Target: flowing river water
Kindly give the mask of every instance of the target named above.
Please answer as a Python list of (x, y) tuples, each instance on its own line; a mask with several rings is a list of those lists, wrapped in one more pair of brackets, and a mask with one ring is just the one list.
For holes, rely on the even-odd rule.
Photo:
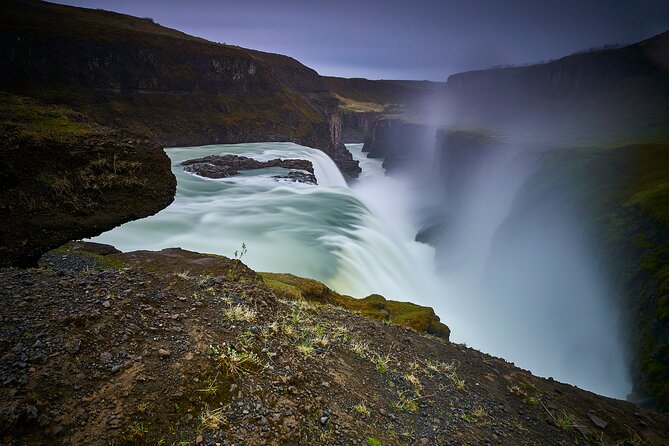
[[(177, 180), (177, 191), (174, 203), (154, 216), (127, 223), (97, 237), (94, 241), (111, 244), (124, 251), (142, 249), (157, 250), (169, 247), (233, 256), (244, 242), (248, 250), (242, 260), (256, 271), (287, 272), (319, 280), (341, 293), (363, 298), (375, 292), (396, 300), (423, 300), (434, 292), (434, 252), (431, 247), (414, 241), (416, 230), (408, 217), (410, 210), (406, 187), (403, 181), (384, 176), (380, 159), (369, 159), (362, 152), (362, 143), (348, 146), (364, 170), (355, 186), (349, 188), (333, 161), (321, 151), (293, 144), (275, 142), (220, 145), (167, 149)], [(183, 171), (179, 164), (188, 159), (219, 154), (238, 154), (261, 160), (297, 158), (312, 161), (319, 185), (310, 185), (272, 178), (287, 171), (281, 168), (258, 169), (225, 179), (206, 179)]]
[[(255, 271), (286, 272), (319, 280), (338, 292), (357, 297), (378, 293), (389, 299), (408, 301), (432, 307), (452, 331), (452, 340), (466, 343), (490, 353), (502, 355), (539, 375), (550, 376), (610, 396), (624, 398), (629, 388), (622, 359), (616, 352), (609, 354), (605, 347), (614, 342), (581, 336), (576, 344), (552, 333), (549, 338), (541, 336), (541, 319), (534, 325), (504, 317), (505, 312), (523, 313), (535, 299), (529, 293), (527, 302), (493, 302), (482, 299), (467, 281), (463, 287), (448, 271), (437, 272), (434, 248), (414, 240), (418, 227), (415, 198), (424, 194), (409, 178), (385, 175), (379, 159), (369, 159), (362, 151), (362, 143), (347, 146), (363, 170), (359, 180), (349, 188), (332, 159), (320, 151), (290, 143), (272, 142), (167, 149), (177, 181), (176, 197), (171, 205), (154, 216), (127, 223), (97, 237), (93, 241), (114, 245), (124, 251), (144, 249), (155, 250), (172, 247), (233, 257), (244, 243), (248, 250), (241, 259)], [(318, 186), (273, 178), (288, 171), (281, 168), (258, 169), (225, 179), (206, 179), (183, 171), (179, 163), (188, 159), (220, 154), (238, 154), (261, 160), (297, 158), (312, 161)], [(573, 356), (574, 345), (587, 347), (584, 351), (605, 351), (605, 358)], [(578, 322), (589, 326), (587, 315)]]

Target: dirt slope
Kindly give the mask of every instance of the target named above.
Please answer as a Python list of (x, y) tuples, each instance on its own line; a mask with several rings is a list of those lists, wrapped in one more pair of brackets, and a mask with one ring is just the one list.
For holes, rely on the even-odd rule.
[(46, 254), (41, 270), (0, 269), (0, 297), (4, 305), (0, 327), (0, 443), (5, 444), (57, 444), (388, 445), (474, 445), (669, 444), (669, 416), (644, 411), (629, 403), (606, 398), (548, 379), (540, 379), (498, 358), (412, 330), (371, 319), (328, 305), (276, 299), (259, 276), (237, 260), (176, 250), (122, 254), (103, 245), (78, 245)]

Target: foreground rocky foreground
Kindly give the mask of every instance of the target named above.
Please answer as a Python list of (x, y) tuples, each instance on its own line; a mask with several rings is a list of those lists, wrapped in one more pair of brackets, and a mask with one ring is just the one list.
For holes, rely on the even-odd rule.
[(539, 378), (505, 361), (428, 334), (387, 322), (368, 318), (336, 306), (288, 298), (290, 293), (273, 293), (260, 276), (237, 260), (173, 249), (156, 252), (121, 253), (106, 245), (73, 244), (44, 255), (39, 269), (0, 269), (0, 297), (3, 303), (0, 338), (0, 444), (64, 444), (379, 445), (474, 445), (669, 444), (669, 416), (643, 410), (629, 403), (602, 397), (550, 379)]

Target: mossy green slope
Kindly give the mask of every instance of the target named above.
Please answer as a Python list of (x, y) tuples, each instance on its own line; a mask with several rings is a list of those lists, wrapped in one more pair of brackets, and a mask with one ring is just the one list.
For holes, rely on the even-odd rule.
[(377, 294), (373, 294), (362, 299), (358, 299), (337, 293), (318, 281), (295, 276), (291, 274), (273, 273), (260, 273), (264, 281), (277, 297), (290, 300), (304, 300), (318, 303), (335, 305), (360, 314), (366, 317), (383, 320), (421, 332), (428, 333), (446, 339), (450, 337), (450, 330), (435, 314), (433, 309), (408, 302), (403, 302), (388, 300)]

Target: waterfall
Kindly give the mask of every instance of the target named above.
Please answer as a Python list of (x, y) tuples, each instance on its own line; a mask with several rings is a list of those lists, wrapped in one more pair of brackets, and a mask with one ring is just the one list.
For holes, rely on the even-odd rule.
[[(287, 272), (319, 280), (339, 292), (359, 297), (378, 292), (391, 299), (421, 301), (436, 280), (434, 276), (434, 249), (414, 241), (416, 229), (411, 222), (409, 200), (405, 184), (400, 180), (384, 176), (380, 160), (369, 159), (364, 155), (360, 144), (348, 146), (354, 156), (362, 162), (363, 174), (354, 187), (349, 188), (333, 161), (321, 151), (289, 143), (253, 143), (167, 149), (177, 181), (177, 191), (174, 203), (154, 216), (125, 224), (93, 239), (97, 242), (111, 244), (124, 251), (142, 249), (156, 250), (176, 246), (190, 250), (231, 256), (244, 242), (249, 250), (242, 260), (256, 271)], [(260, 169), (224, 179), (206, 179), (183, 171), (179, 164), (186, 159), (227, 153), (248, 156), (262, 161), (278, 158), (297, 158), (312, 161), (318, 186), (277, 180), (273, 178), (281, 169)]]
[[(629, 388), (623, 359), (617, 346), (611, 312), (604, 307), (607, 301), (602, 279), (564, 216), (552, 215), (553, 220), (566, 222), (558, 228), (540, 221), (527, 221), (527, 231), (506, 238), (504, 230), (518, 193), (533, 169), (514, 153), (498, 153), (483, 158), (469, 175), (458, 209), (448, 209), (449, 234), (444, 243), (436, 243), (438, 253), (448, 260), (437, 266), (434, 247), (413, 240), (420, 226), (416, 216), (427, 201), (443, 197), (426, 178), (415, 178), (415, 172), (385, 176), (380, 159), (368, 159), (359, 143), (347, 146), (364, 171), (356, 184), (349, 188), (331, 158), (320, 151), (290, 143), (255, 143), (167, 149), (177, 180), (177, 191), (174, 203), (154, 216), (122, 225), (94, 239), (126, 251), (141, 249), (157, 250), (172, 247), (231, 256), (244, 242), (248, 249), (242, 260), (256, 271), (286, 272), (319, 280), (338, 292), (361, 298), (376, 292), (390, 299), (409, 301), (433, 307), (439, 316), (453, 329), (451, 338), (507, 359), (544, 376), (551, 376), (610, 396), (623, 397)], [(230, 153), (266, 160), (277, 158), (298, 158), (312, 161), (319, 185), (303, 184), (272, 178), (286, 171), (276, 168), (247, 171), (233, 177), (218, 180), (203, 178), (183, 171), (179, 164), (187, 159)]]

